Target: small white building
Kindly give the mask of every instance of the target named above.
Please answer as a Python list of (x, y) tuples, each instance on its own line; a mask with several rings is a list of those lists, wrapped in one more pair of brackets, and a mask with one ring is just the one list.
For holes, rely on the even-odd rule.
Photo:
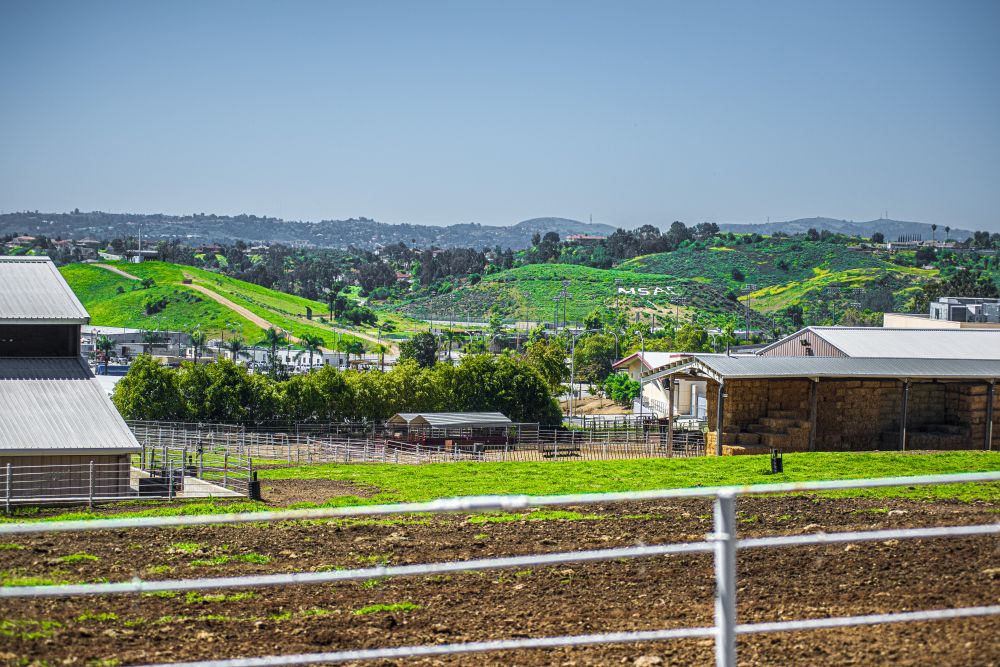
[[(675, 379), (674, 384), (674, 416), (704, 419), (707, 409), (706, 382), (686, 379)], [(632, 380), (639, 382), (641, 374), (689, 356), (685, 353), (669, 352), (647, 352), (643, 354), (636, 352), (614, 363), (612, 368), (619, 371), (624, 370)], [(644, 384), (642, 395), (644, 411), (648, 411), (659, 417), (666, 417), (669, 400), (666, 386), (658, 380)]]

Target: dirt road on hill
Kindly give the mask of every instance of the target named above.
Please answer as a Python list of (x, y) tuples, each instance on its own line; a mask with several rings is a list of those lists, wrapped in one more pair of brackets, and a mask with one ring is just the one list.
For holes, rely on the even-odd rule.
[[(653, 558), (358, 582), (169, 594), (0, 600), (0, 664), (140, 664), (496, 639), (702, 626), (713, 623), (713, 568), (709, 553)], [(393, 565), (697, 540), (712, 530), (711, 502), (686, 498), (671, 501), (576, 507), (576, 520), (544, 518), (496, 522), (472, 514), (140, 530), (13, 536), (0, 552), (4, 577), (75, 581), (209, 577), (354, 568), (385, 562)], [(954, 539), (910, 540), (740, 551), (738, 559), (740, 623), (994, 604), (1000, 599), (999, 545), (995, 535)], [(740, 636), (738, 646), (740, 665), (823, 666), (827, 665), (1000, 666), (1000, 617), (974, 619)], [(998, 503), (783, 496), (739, 499), (739, 530), (742, 537), (996, 522)], [(356, 665), (545, 665), (713, 665), (711, 638), (667, 642), (503, 652), (352, 663)], [(277, 485), (263, 479), (264, 495), (280, 503), (359, 493), (354, 488), (301, 480)]]
[(116, 267), (105, 264), (99, 263), (92, 264), (93, 265), (120, 275), (126, 278), (138, 281), (142, 279), (132, 274), (126, 272)]

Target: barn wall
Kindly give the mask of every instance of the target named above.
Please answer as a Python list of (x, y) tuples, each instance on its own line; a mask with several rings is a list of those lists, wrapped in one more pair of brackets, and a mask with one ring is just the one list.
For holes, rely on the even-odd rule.
[[(820, 357), (848, 357), (844, 353), (822, 338), (811, 331), (803, 331), (789, 337), (772, 348), (760, 353), (760, 356), (789, 357), (815, 356)], [(808, 341), (809, 345), (803, 345), (802, 341)]]
[(16, 456), (0, 455), (0, 500), (7, 494), (7, 463), (11, 464), (11, 497), (27, 498), (31, 497), (88, 496), (90, 489), (90, 462), (94, 461), (94, 495), (108, 497), (125, 495), (129, 490), (130, 458), (128, 454), (110, 455), (70, 455)]

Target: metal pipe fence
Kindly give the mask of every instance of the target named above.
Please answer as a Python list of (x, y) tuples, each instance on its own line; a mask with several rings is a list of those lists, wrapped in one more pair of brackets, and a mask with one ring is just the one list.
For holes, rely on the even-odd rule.
[(539, 428), (537, 424), (518, 424), (510, 429), (490, 432), (479, 429), (409, 429), (402, 427), (349, 424), (310, 424), (284, 430), (251, 430), (240, 427), (224, 428), (213, 425), (155, 422), (129, 422), (134, 434), (147, 448), (193, 451), (197, 448), (217, 454), (227, 452), (241, 463), (247, 459), (293, 465), (319, 463), (390, 463), (413, 464), (465, 461), (498, 462), (562, 460), (568, 459), (603, 460), (700, 456), (705, 454), (705, 440), (702, 431), (675, 429), (671, 441), (666, 426), (648, 422), (640, 427), (604, 427), (564, 429)]
[(298, 572), (232, 577), (45, 586), (0, 587), (0, 598), (54, 597), (312, 584), (402, 576), (420, 576), (446, 573), (663, 556), (670, 553), (713, 552), (716, 583), (714, 624), (709, 627), (677, 628), (645, 631), (514, 639), (448, 644), (396, 647), (176, 663), (172, 667), (227, 667), (295, 665), (395, 658), (426, 655), (452, 655), (495, 651), (657, 641), (694, 637), (709, 637), (715, 640), (716, 664), (720, 667), (736, 667), (738, 635), (809, 630), (1000, 615), (1000, 604), (851, 616), (739, 624), (737, 613), (737, 557), (740, 549), (783, 548), (851, 542), (989, 536), (1000, 535), (1000, 522), (990, 524), (804, 534), (740, 539), (737, 534), (736, 505), (738, 496), (764, 494), (962, 483), (1000, 482), (1000, 472), (771, 484), (733, 487), (670, 489), (634, 492), (548, 496), (490, 496), (444, 499), (430, 502), (372, 506), (325, 508), (236, 514), (0, 524), (0, 534), (159, 527), (437, 512), (461, 512), (522, 509), (539, 507), (699, 497), (714, 499), (714, 532), (700, 541), (420, 564), (318, 572)]

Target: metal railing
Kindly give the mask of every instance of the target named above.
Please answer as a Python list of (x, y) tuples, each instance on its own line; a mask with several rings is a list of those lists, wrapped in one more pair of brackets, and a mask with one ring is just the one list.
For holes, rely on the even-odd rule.
[(511, 639), (477, 642), (396, 647), (176, 663), (172, 667), (263, 667), (360, 660), (475, 653), (491, 651), (643, 642), (695, 637), (714, 638), (717, 666), (733, 667), (737, 664), (736, 635), (964, 618), (1000, 614), (1000, 605), (994, 605), (741, 624), (737, 622), (737, 555), (739, 550), (911, 539), (1000, 535), (1000, 523), (741, 538), (737, 537), (736, 504), (737, 496), (797, 492), (813, 492), (961, 483), (1000, 482), (1000, 471), (949, 475), (768, 484), (728, 487), (671, 489), (631, 492), (543, 496), (488, 496), (444, 499), (431, 502), (216, 515), (112, 519), (93, 521), (33, 522), (0, 524), (0, 535), (130, 528), (146, 528), (419, 513), (518, 510), (540, 507), (686, 498), (714, 498), (714, 532), (701, 541), (431, 563), (315, 572), (298, 572), (232, 577), (41, 586), (0, 587), (0, 598), (53, 597), (313, 584), (404, 576), (412, 576), (661, 556), (674, 553), (713, 553), (716, 584), (714, 626), (626, 632)]
[(155, 451), (163, 448), (192, 452), (199, 449), (221, 455), (224, 451), (241, 463), (248, 459), (293, 465), (319, 463), (390, 463), (413, 464), (465, 461), (497, 462), (562, 460), (567, 459), (598, 460), (689, 457), (705, 455), (704, 434), (697, 430), (675, 430), (672, 442), (664, 425), (648, 421), (630, 426), (621, 424), (568, 429), (539, 428), (537, 424), (519, 424), (502, 433), (482, 433), (474, 429), (430, 429), (420, 431), (397, 427), (374, 426), (361, 424), (306, 424), (279, 430), (251, 430), (229, 425), (212, 425), (158, 422), (129, 422), (134, 434), (146, 448)]

